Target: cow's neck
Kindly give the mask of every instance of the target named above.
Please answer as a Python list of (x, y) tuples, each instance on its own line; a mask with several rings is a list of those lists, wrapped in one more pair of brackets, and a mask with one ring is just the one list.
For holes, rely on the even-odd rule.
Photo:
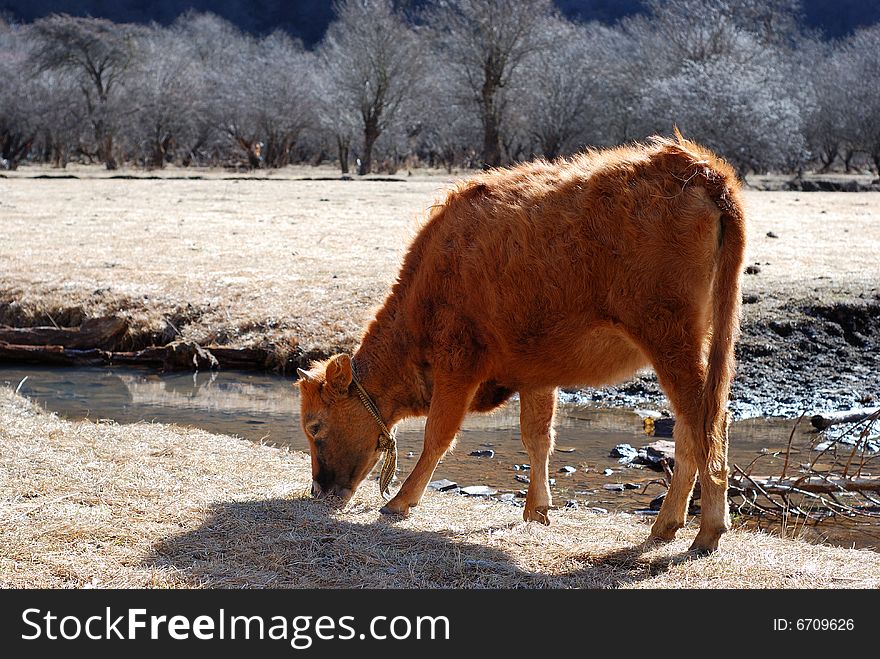
[(390, 307), (394, 302), (390, 299), (370, 325), (361, 345), (354, 355), (355, 369), (364, 387), (376, 404), (384, 421), (389, 427), (406, 417), (426, 415), (431, 392), (426, 387), (424, 373), (406, 356), (405, 347), (408, 343), (402, 323)]

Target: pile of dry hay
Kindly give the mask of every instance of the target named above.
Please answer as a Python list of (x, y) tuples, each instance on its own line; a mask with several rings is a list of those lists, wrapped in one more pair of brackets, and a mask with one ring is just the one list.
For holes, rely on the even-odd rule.
[(431, 587), (880, 587), (880, 555), (874, 552), (832, 548), (746, 531), (730, 532), (715, 556), (694, 559), (685, 552), (697, 529), (692, 524), (672, 545), (639, 552), (649, 525), (631, 515), (603, 515), (581, 510), (557, 510), (549, 528), (520, 521), (520, 509), (500, 503), (431, 492), (408, 520), (392, 522), (377, 514), (380, 503), (375, 487), (364, 487), (345, 511), (335, 511), (305, 496), (310, 470), (308, 456), (197, 430), (154, 424), (119, 425), (107, 422), (69, 422), (45, 413), (8, 390), (0, 390), (0, 587), (308, 587), (426, 588)]

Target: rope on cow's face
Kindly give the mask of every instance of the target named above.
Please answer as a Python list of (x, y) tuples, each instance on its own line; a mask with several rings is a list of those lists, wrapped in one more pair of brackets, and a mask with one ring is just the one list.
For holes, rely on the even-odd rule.
[(390, 431), (382, 419), (377, 407), (356, 376), (354, 368), (354, 363), (352, 360), (352, 379), (357, 388), (359, 397), (367, 410), (375, 420), (380, 430), (380, 436), (377, 448), (385, 452), (385, 458), (380, 475), (379, 484), (380, 493), (385, 500), (389, 498), (389, 488), (397, 468), (397, 451), (395, 434)]

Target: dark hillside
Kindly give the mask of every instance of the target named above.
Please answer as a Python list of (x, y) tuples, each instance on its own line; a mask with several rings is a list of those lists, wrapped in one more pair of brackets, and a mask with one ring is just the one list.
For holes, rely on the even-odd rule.
[[(333, 16), (330, 0), (0, 0), (0, 13), (19, 21), (27, 22), (52, 13), (68, 13), (72, 15), (103, 17), (118, 22), (146, 23), (152, 21), (167, 25), (187, 10), (210, 11), (232, 22), (247, 32), (262, 34), (281, 29), (311, 45), (319, 41)], [(880, 0), (802, 0), (805, 22), (808, 27), (819, 29), (828, 37), (843, 36), (862, 26), (880, 21)], [(557, 7), (569, 18), (586, 21), (595, 20), (610, 23), (641, 10), (640, 0), (556, 0)], [(424, 4), (424, 0), (412, 0), (403, 4), (414, 6)]]

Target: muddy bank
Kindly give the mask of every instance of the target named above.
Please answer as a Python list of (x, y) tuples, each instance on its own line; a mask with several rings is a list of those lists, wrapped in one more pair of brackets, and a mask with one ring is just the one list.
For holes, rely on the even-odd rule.
[[(82, 306), (45, 309), (29, 308), (14, 299), (0, 302), (0, 362), (65, 366), (129, 365), (154, 367), (164, 371), (183, 370), (211, 370), (217, 368), (253, 369), (283, 374), (294, 373), (297, 367), (307, 367), (310, 362), (350, 348), (350, 346), (304, 347), (282, 327), (267, 323), (256, 324), (247, 335), (228, 336), (218, 332), (200, 341), (187, 335), (191, 328), (200, 324), (207, 312), (190, 305), (161, 315), (158, 329), (154, 314), (135, 301), (90, 309)], [(94, 317), (89, 312), (112, 314)]]
[[(810, 299), (791, 300), (753, 314), (749, 307), (760, 302), (758, 294), (746, 293), (742, 335), (737, 348), (738, 369), (731, 396), (731, 406), (737, 418), (768, 417), (789, 417), (874, 404), (880, 399), (880, 296), (827, 302)], [(102, 319), (83, 318), (81, 310), (67, 310), (57, 316), (64, 320), (80, 320), (80, 326), (69, 329), (42, 326), (0, 329), (0, 361), (51, 364), (61, 366), (104, 365), (144, 365), (165, 370), (209, 370), (217, 368), (254, 369), (286, 374), (351, 346), (301, 346), (293, 336), (277, 342), (265, 337), (246, 346), (203, 343), (180, 338), (188, 320), (200, 317), (196, 312), (174, 318), (176, 334), (147, 332), (135, 324), (136, 313)], [(629, 408), (644, 407), (669, 408), (653, 372), (642, 372), (629, 382), (601, 389), (565, 390), (562, 398), (574, 402)], [(24, 320), (9, 303), (0, 306), (0, 322), (21, 324)], [(88, 335), (86, 327), (110, 327), (108, 333)], [(29, 322), (40, 322), (40, 317), (32, 317)]]
[(750, 175), (746, 180), (746, 185), (749, 189), (764, 191), (823, 192), (875, 192), (880, 191), (880, 179), (871, 173), (859, 173), (854, 171), (850, 173), (828, 172), (820, 174), (816, 173), (806, 173), (795, 176), (777, 174), (759, 175)]

